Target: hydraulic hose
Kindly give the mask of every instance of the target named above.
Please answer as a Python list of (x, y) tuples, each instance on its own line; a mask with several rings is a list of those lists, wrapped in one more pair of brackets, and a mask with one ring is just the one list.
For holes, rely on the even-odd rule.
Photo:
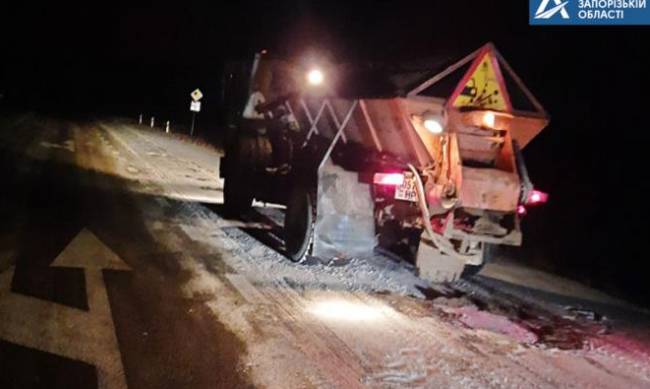
[(430, 238), (437, 248), (445, 254), (456, 258), (466, 263), (469, 262), (469, 263), (473, 262), (477, 254), (460, 254), (447, 239), (443, 236), (434, 231), (430, 221), (431, 217), (426, 201), (424, 186), (418, 170), (410, 163), (407, 165), (415, 177), (416, 183), (416, 188), (418, 196), (418, 203), (423, 219), (425, 228)]

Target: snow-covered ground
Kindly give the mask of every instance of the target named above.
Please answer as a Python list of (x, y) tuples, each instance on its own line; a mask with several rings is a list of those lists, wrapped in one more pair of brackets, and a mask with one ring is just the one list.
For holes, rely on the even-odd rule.
[(110, 173), (137, 183), (130, 188), (147, 193), (183, 200), (198, 201), (208, 203), (223, 203), (223, 180), (219, 179), (220, 153), (210, 147), (189, 142), (184, 142), (160, 132), (137, 130), (131, 126), (119, 124), (101, 124), (102, 129), (110, 129), (111, 140), (102, 135), (101, 140), (115, 160), (116, 171)]
[(264, 387), (559, 387), (650, 387), (650, 366), (648, 318), (642, 310), (571, 281), (503, 261), (489, 266), (475, 281), (433, 287), (418, 279), (411, 269), (385, 257), (358, 258), (345, 267), (294, 264), (260, 241), (260, 236), (273, 239), (269, 223), (223, 219), (216, 204), (222, 202), (222, 181), (218, 178), (219, 151), (123, 123), (101, 123), (95, 134), (100, 155), (83, 162), (89, 168), (126, 181), (128, 190), (153, 196), (136, 198), (148, 228), (160, 244), (180, 254), (179, 264), (190, 276), (181, 288), (188, 298), (200, 298), (218, 320), (239, 336), (248, 351), (241, 364), (257, 385)]

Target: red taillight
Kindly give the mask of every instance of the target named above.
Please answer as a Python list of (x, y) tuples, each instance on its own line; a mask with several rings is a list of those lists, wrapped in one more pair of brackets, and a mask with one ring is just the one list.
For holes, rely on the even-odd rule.
[(401, 185), (404, 181), (404, 175), (401, 173), (375, 173), (374, 176), (373, 182), (378, 185), (397, 186)]
[(528, 195), (527, 199), (526, 200), (526, 205), (534, 205), (546, 203), (548, 200), (548, 194), (540, 191), (538, 190), (532, 190)]
[(519, 205), (517, 208), (517, 214), (521, 216), (525, 216), (527, 214), (527, 210), (524, 205)]

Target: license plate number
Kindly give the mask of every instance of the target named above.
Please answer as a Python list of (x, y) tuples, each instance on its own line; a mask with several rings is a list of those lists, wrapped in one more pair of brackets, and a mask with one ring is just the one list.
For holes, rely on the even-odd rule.
[(416, 182), (415, 178), (411, 175), (405, 175), (403, 183), (396, 188), (395, 194), (394, 198), (400, 200), (408, 201), (413, 202), (417, 202), (418, 198), (416, 188)]

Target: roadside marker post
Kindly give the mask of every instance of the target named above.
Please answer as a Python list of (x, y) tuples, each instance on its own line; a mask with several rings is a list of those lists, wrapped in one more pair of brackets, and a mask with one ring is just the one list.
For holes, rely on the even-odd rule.
[(143, 124), (143, 114), (140, 114), (138, 118), (138, 124), (141, 125)]
[(203, 95), (201, 91), (197, 88), (190, 94), (192, 99), (190, 106), (190, 110), (192, 111), (192, 118), (190, 132), (190, 136), (193, 136), (195, 126), (196, 118), (197, 113), (201, 111), (201, 104), (200, 100), (202, 99)]
[(170, 132), (170, 121), (166, 121), (166, 126), (165, 130), (167, 134), (168, 133)]
[(154, 128), (155, 124), (155, 118), (152, 116), (150, 120), (150, 127), (153, 128)]

